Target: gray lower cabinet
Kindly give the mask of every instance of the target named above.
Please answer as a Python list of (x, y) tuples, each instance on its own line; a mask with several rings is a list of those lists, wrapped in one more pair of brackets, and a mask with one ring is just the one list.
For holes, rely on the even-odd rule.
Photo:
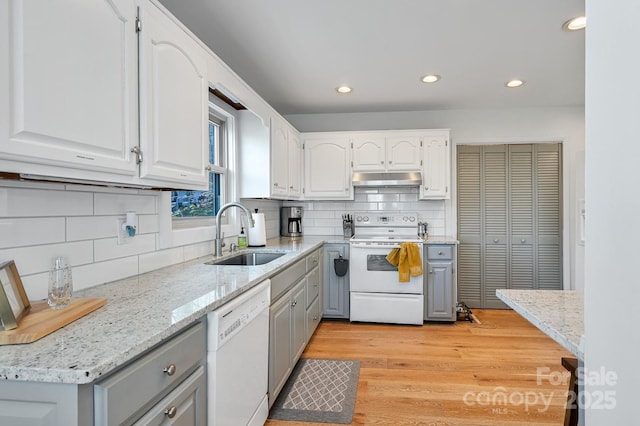
[(82, 385), (34, 382), (4, 381), (0, 389), (0, 425), (43, 426), (98, 426), (127, 424), (146, 425), (164, 424), (169, 425), (197, 425), (206, 424), (206, 325), (201, 321), (173, 336), (129, 363), (96, 382)]
[(318, 249), (290, 267), (271, 278), (272, 286), (270, 313), (269, 356), (269, 407), (272, 406), (305, 348), (320, 319), (321, 294), (320, 269), (322, 254), (322, 249)]
[[(167, 421), (171, 424), (200, 424), (206, 420), (206, 379), (205, 375), (206, 327), (202, 321), (192, 327), (94, 385), (95, 426), (108, 426), (126, 424), (152, 425)], [(190, 423), (185, 421), (191, 418), (197, 421)]]
[(324, 245), (323, 276), (323, 291), (324, 295), (323, 300), (324, 305), (323, 314), (323, 318), (334, 318), (349, 319), (349, 274), (339, 277), (336, 273), (334, 267), (334, 260), (341, 256), (345, 259), (349, 259), (349, 243), (332, 243)]
[(425, 297), (424, 310), (424, 319), (427, 321), (456, 321), (456, 313), (455, 306), (457, 301), (456, 292), (457, 287), (455, 276), (456, 254), (456, 245), (427, 245), (424, 256), (425, 272), (425, 286), (424, 293)]

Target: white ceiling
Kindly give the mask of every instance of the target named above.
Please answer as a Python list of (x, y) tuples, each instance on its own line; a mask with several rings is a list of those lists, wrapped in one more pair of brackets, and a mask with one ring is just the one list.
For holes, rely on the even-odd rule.
[[(281, 114), (400, 111), (471, 108), (498, 108), (584, 105), (584, 63), (585, 31), (565, 32), (560, 28), (566, 20), (584, 13), (584, 0), (217, 0), (159, 0), (258, 93)], [(420, 83), (420, 77), (427, 73), (439, 73), (443, 80), (434, 84)], [(519, 89), (507, 89), (503, 83), (512, 78), (522, 78), (527, 83)], [(351, 85), (355, 90), (349, 95), (338, 95), (334, 89), (341, 84)]]

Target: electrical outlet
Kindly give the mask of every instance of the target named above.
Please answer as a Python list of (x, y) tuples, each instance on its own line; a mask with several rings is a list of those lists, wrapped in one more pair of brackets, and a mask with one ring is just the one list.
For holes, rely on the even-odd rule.
[(117, 237), (118, 239), (117, 244), (120, 245), (129, 244), (131, 241), (132, 237), (129, 236), (125, 228), (126, 219), (124, 218), (120, 218), (116, 220), (117, 224)]

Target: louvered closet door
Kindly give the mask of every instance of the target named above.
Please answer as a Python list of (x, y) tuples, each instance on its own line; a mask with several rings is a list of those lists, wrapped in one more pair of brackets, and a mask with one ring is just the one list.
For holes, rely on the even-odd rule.
[(477, 307), (482, 306), (481, 289), (482, 278), (481, 239), (481, 165), (482, 146), (460, 145), (457, 150), (458, 174), (457, 178), (458, 222), (458, 238), (460, 242), (458, 249), (458, 301), (464, 301), (468, 306)]
[(483, 287), (482, 291), (483, 301), (482, 306), (486, 308), (503, 308), (504, 304), (495, 296), (496, 289), (507, 288), (508, 278), (508, 226), (507, 219), (508, 213), (507, 206), (508, 202), (507, 191), (507, 146), (502, 145), (485, 146), (483, 155), (482, 191), (481, 215), (483, 228)]
[(535, 289), (562, 289), (562, 243), (561, 234), (562, 230), (561, 221), (562, 214), (561, 207), (562, 192), (561, 187), (561, 144), (540, 144), (535, 146), (536, 176), (537, 189), (536, 193), (537, 237), (537, 280)]
[(510, 161), (509, 174), (510, 220), (510, 238), (511, 248), (509, 281), (511, 289), (533, 289), (535, 280), (534, 275), (534, 267), (535, 263), (534, 254), (534, 162), (533, 145), (510, 145), (509, 150), (509, 157)]
[(561, 144), (522, 145), (459, 146), (457, 150), (458, 196), (458, 237), (460, 241), (458, 256), (458, 299), (471, 307), (486, 308), (505, 308), (504, 304), (495, 296), (495, 290), (502, 288), (527, 289), (562, 289), (561, 210)]

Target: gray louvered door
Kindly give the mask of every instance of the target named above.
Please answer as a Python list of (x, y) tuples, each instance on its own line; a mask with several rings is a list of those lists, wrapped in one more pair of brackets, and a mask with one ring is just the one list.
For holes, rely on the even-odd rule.
[(506, 306), (495, 297), (495, 290), (501, 288), (528, 289), (562, 289), (561, 228), (561, 150), (559, 144), (530, 144), (522, 145), (458, 146), (458, 235), (460, 242), (458, 258), (458, 298), (471, 307), (486, 308), (502, 308)]

